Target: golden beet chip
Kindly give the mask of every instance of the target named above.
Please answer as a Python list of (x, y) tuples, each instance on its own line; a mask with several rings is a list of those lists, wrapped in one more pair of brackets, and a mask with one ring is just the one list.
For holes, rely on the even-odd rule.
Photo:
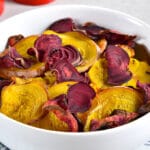
[(92, 86), (96, 91), (101, 88), (105, 88), (111, 86), (107, 84), (107, 77), (108, 79), (107, 70), (107, 62), (104, 58), (100, 58), (99, 60), (94, 63), (94, 64), (90, 69), (88, 73), (88, 75), (90, 79)]
[(58, 96), (64, 94), (66, 94), (70, 86), (76, 83), (77, 82), (72, 81), (68, 81), (66, 82), (62, 82), (54, 85), (48, 88), (48, 94), (50, 99), (56, 98)]
[(116, 109), (124, 110), (128, 112), (136, 112), (140, 106), (143, 102), (143, 97), (140, 93), (135, 90), (131, 88), (123, 87), (113, 87), (106, 89), (99, 92), (94, 99), (93, 99), (91, 108), (86, 112), (81, 115), (80, 113), (80, 118), (85, 118), (85, 114), (87, 117), (84, 128), (85, 132), (89, 130), (89, 126), (92, 119), (100, 119), (104, 118), (108, 116)]
[(58, 110), (52, 110), (48, 112), (48, 114), (41, 119), (37, 121), (30, 125), (34, 125), (33, 126), (49, 130), (62, 131), (68, 131), (77, 132), (78, 130), (78, 126), (77, 122), (71, 113), (67, 112), (63, 111), (65, 112)]
[(23, 84), (23, 82), (19, 81), (17, 81), (22, 83), (20, 84), (15, 84), (8, 86), (4, 88), (3, 89), (1, 93), (1, 103), (0, 112), (1, 112), (10, 117), (16, 120), (20, 121), (24, 123), (28, 123), (39, 118), (42, 114), (43, 113), (42, 109), (42, 105), (47, 101), (47, 94), (44, 85), (45, 84), (40, 81), (34, 81), (36, 80)]
[(150, 67), (147, 62), (140, 61), (136, 59), (131, 58), (130, 60), (129, 69), (132, 73), (132, 78), (126, 83), (122, 85), (127, 86), (131, 86), (135, 88), (136, 88), (137, 81), (140, 81), (142, 83), (150, 83)]
[(29, 36), (25, 38), (24, 38), (15, 44), (14, 46), (19, 54), (24, 57), (26, 58), (30, 58), (33, 56), (29, 55), (28, 55), (27, 51), (29, 48), (33, 48), (34, 47), (34, 43), (38, 37), (37, 35), (31, 35), (33, 36)]
[(98, 47), (94, 41), (93, 41), (85, 35), (83, 33), (77, 32), (71, 32), (61, 33), (57, 33), (51, 30), (48, 30), (43, 33), (44, 34), (54, 34), (58, 36), (62, 39), (62, 44), (65, 45), (71, 45), (75, 47), (80, 53), (82, 57), (82, 61), (80, 65), (75, 68), (80, 72), (83, 72), (87, 70), (97, 59), (98, 55)]

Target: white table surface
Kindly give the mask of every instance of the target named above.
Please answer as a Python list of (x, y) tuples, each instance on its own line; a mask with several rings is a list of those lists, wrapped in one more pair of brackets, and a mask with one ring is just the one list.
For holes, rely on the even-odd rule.
[[(12, 1), (14, 0), (5, 0), (5, 8), (3, 13), (0, 17), (0, 22), (6, 19), (19, 13), (24, 12), (29, 10), (34, 9), (41, 7), (44, 7), (48, 5), (52, 5), (69, 4), (79, 4), (88, 5), (92, 5), (109, 8), (121, 11), (129, 14), (135, 17), (140, 19), (149, 24), (150, 24), (150, 0), (53, 0), (55, 1), (46, 5), (36, 6), (31, 6), (18, 4), (14, 2)], [(150, 141), (145, 141), (138, 150), (150, 150)]]

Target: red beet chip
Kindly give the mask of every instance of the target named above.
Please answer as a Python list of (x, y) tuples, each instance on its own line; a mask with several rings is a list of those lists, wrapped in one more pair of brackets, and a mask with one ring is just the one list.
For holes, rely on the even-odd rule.
[(68, 125), (69, 131), (76, 132), (78, 131), (78, 123), (74, 116), (71, 113), (67, 108), (66, 110), (66, 102), (65, 95), (60, 95), (60, 96), (54, 99), (55, 100), (50, 100), (45, 103), (43, 107), (43, 110), (45, 110), (49, 112), (50, 111), (52, 111), (58, 118), (59, 119), (64, 122)]
[(112, 128), (117, 127), (121, 125), (125, 124), (135, 119), (139, 116), (138, 113), (132, 112), (124, 112), (126, 113), (122, 113), (106, 117), (106, 118), (100, 120), (94, 119), (91, 121), (90, 127), (90, 131), (94, 131), (99, 130)]
[(42, 35), (35, 41), (34, 46), (37, 50), (39, 55), (38, 57), (39, 61), (46, 61), (48, 56), (51, 51), (55, 49), (59, 49), (61, 46), (62, 42), (60, 38), (56, 35)]
[(150, 112), (150, 100), (148, 100), (145, 104), (141, 105), (138, 111), (139, 114), (142, 115), (146, 114), (146, 113)]
[(145, 102), (150, 101), (150, 84), (142, 83), (139, 82), (141, 81), (137, 81), (137, 87), (143, 92), (144, 96), (144, 102), (147, 103)]
[(27, 59), (23, 57), (18, 53), (14, 47), (10, 47), (4, 56), (0, 57), (0, 66), (3, 67), (10, 68), (10, 67), (25, 68), (29, 68), (33, 63), (33, 61), (29, 59)]
[(62, 48), (62, 52), (66, 57), (69, 63), (70, 63), (74, 66), (76, 66), (81, 62), (82, 58), (80, 53), (78, 53), (80, 52), (76, 50), (76, 48), (70, 45), (67, 45)]
[(58, 107), (58, 106), (62, 108), (63, 110), (67, 110), (68, 109), (67, 106), (68, 108), (67, 104), (67, 100), (66, 95), (63, 94), (59, 96), (52, 100), (49, 100), (44, 104), (43, 109), (47, 109), (48, 108), (49, 110), (49, 106), (53, 106)]
[(99, 39), (100, 34), (105, 30), (106, 30), (106, 29), (91, 22), (89, 22), (84, 25), (80, 27), (79, 28), (79, 29), (84, 30), (85, 30), (88, 35), (89, 36), (94, 40)]
[(108, 83), (112, 85), (119, 85), (124, 83), (131, 79), (132, 75), (131, 72), (128, 71), (129, 57), (127, 53), (122, 49), (116, 46), (110, 45), (109, 45), (106, 50), (105, 52), (105, 56), (107, 61), (108, 77)]
[(100, 38), (105, 38), (107, 40), (108, 44), (112, 45), (119, 44), (123, 44), (128, 45), (132, 47), (133, 47), (135, 42), (133, 41), (136, 37), (137, 36), (128, 35), (119, 33), (113, 32), (109, 30), (106, 30), (100, 34), (99, 37)]
[(72, 19), (70, 18), (65, 18), (60, 20), (59, 20), (50, 25), (51, 26), (47, 28), (50, 30), (54, 30), (55, 32), (62, 33), (66, 32), (73, 31), (74, 27), (74, 24)]
[(87, 82), (89, 81), (88, 78), (87, 78), (79, 73), (72, 64), (70, 64), (67, 60), (63, 59), (64, 60), (61, 60), (55, 63), (51, 69), (55, 71), (56, 73), (58, 82), (69, 81), (79, 81), (88, 83)]
[(68, 108), (72, 113), (83, 112), (87, 111), (90, 108), (92, 99), (95, 97), (95, 92), (89, 85), (85, 83), (80, 82), (76, 84), (71, 86), (68, 91), (67, 95), (68, 103)]
[(6, 48), (14, 46), (14, 45), (22, 39), (24, 38), (24, 36), (20, 34), (18, 35), (10, 36), (8, 39), (6, 46)]
[(67, 45), (63, 47), (62, 47), (59, 49), (55, 49), (50, 52), (48, 56), (48, 62), (49, 66), (51, 66), (55, 64), (56, 62), (64, 59), (66, 60), (74, 66), (78, 65), (79, 64), (81, 60), (81, 56), (79, 52), (72, 46), (71, 45)]

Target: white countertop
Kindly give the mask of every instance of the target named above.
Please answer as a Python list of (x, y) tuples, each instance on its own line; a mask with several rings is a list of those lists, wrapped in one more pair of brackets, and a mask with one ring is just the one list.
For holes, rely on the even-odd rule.
[[(5, 9), (3, 13), (0, 17), (0, 21), (1, 21), (17, 14), (23, 12), (33, 9), (39, 8), (40, 7), (44, 7), (48, 5), (52, 5), (69, 4), (79, 4), (88, 5), (92, 5), (109, 8), (121, 11), (129, 14), (149, 24), (150, 24), (150, 7), (149, 0), (53, 0), (55, 1), (46, 5), (36, 6), (31, 6), (18, 4), (14, 2), (12, 1), (14, 0), (5, 0)], [(150, 150), (150, 141), (143, 145), (137, 150)], [(147, 145), (149, 146), (146, 146)]]

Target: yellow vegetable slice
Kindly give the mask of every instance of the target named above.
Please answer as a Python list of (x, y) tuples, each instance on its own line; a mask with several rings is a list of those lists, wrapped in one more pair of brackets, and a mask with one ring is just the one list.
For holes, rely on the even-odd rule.
[(150, 67), (146, 62), (140, 61), (136, 59), (132, 59), (134, 58), (130, 59), (129, 69), (132, 73), (132, 77), (131, 80), (130, 80), (126, 83), (122, 85), (127, 86), (131, 86), (135, 88), (136, 88), (136, 84), (138, 80), (139, 81), (142, 83), (150, 83)]
[(42, 34), (54, 34), (58, 36), (62, 39), (62, 44), (65, 45), (71, 45), (75, 47), (80, 53), (82, 57), (83, 60), (82, 61), (80, 65), (75, 68), (80, 72), (83, 72), (87, 70), (97, 59), (98, 55), (98, 47), (94, 41), (93, 41), (85, 35), (83, 33), (77, 32), (71, 32), (61, 33), (57, 33), (51, 30), (47, 30)]
[[(132, 73), (132, 78), (127, 82), (121, 85), (124, 86), (131, 86), (135, 88), (136, 88), (136, 84), (138, 80), (143, 83), (150, 83), (150, 66), (145, 62), (140, 61), (134, 58), (130, 58), (130, 62), (128, 68)], [(105, 59), (104, 58), (100, 58), (99, 60), (94, 63), (94, 64), (90, 69), (88, 73), (88, 75), (91, 81), (91, 86), (97, 91), (102, 88), (106, 88), (111, 86), (108, 84), (107, 83), (107, 63)]]
[(84, 125), (84, 130), (87, 131), (89, 130), (89, 126), (92, 119), (99, 119), (104, 118), (110, 115), (113, 111), (113, 110), (118, 109), (125, 110), (129, 112), (136, 112), (143, 102), (143, 97), (140, 93), (135, 90), (131, 88), (123, 87), (110, 87), (112, 88), (105, 89), (99, 92), (94, 99), (93, 99), (91, 108), (86, 112), (81, 115), (80, 113), (80, 115), (81, 121), (83, 117), (84, 118), (83, 121), (86, 117), (85, 127)]
[(60, 120), (56, 115), (56, 114), (51, 111), (52, 112), (50, 112), (43, 118), (42, 119), (37, 121), (32, 124), (31, 125), (36, 127), (45, 129), (49, 130), (62, 131), (66, 131), (70, 130), (68, 128), (68, 124)]
[(54, 85), (48, 88), (48, 94), (50, 99), (52, 99), (60, 95), (65, 94), (66, 94), (70, 86), (76, 83), (77, 82), (71, 81), (67, 81), (69, 82), (62, 82)]
[(27, 50), (30, 48), (34, 47), (34, 43), (35, 41), (38, 37), (38, 35), (31, 35), (33, 36), (29, 36), (25, 38), (24, 38), (15, 44), (14, 46), (19, 54), (24, 57), (27, 58), (32, 58), (32, 56), (30, 55), (28, 55)]
[(41, 82), (34, 81), (32, 82), (33, 81), (23, 84), (15, 84), (8, 86), (4, 88), (3, 89), (1, 93), (1, 104), (0, 111), (6, 115), (16, 120), (20, 121), (24, 123), (29, 123), (37, 119), (41, 116), (43, 112), (42, 110), (42, 106), (47, 100), (47, 94), (45, 88)]
[(99, 60), (95, 62), (93, 66), (92, 66), (88, 72), (88, 77), (89, 75), (90, 80), (92, 83), (92, 88), (93, 86), (96, 91), (101, 88), (105, 88), (110, 86), (107, 84), (107, 75), (108, 77), (107, 72), (107, 63), (105, 59), (106, 58), (100, 58)]

